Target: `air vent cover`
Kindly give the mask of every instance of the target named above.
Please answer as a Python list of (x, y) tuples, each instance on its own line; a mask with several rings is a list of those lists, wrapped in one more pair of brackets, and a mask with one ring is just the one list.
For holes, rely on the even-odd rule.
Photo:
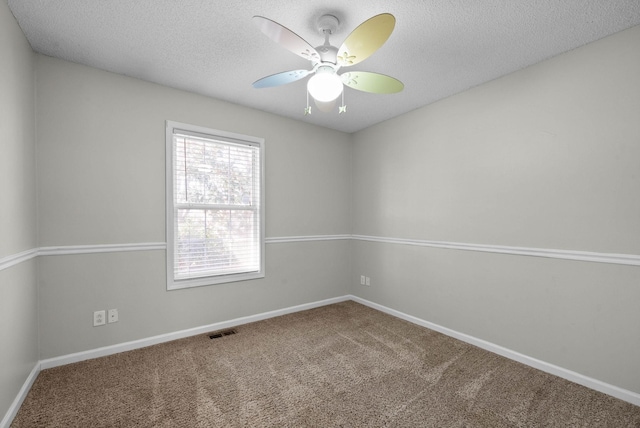
[(228, 330), (226, 330), (218, 332), (210, 333), (208, 334), (210, 339), (217, 339), (226, 336), (232, 335), (237, 333), (236, 330), (230, 329)]

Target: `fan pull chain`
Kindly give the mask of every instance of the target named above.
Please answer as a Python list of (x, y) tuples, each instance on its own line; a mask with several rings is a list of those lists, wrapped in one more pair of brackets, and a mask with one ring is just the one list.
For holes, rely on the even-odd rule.
[(306, 94), (306, 106), (304, 111), (304, 115), (311, 115), (311, 107), (309, 103), (309, 93), (307, 89)]
[(344, 90), (343, 88), (342, 95), (342, 103), (340, 107), (339, 105), (339, 114), (346, 113), (347, 106), (344, 103)]

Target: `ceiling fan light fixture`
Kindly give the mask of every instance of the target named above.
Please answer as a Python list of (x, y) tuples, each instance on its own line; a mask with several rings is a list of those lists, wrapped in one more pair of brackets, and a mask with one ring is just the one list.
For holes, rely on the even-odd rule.
[(307, 84), (307, 89), (310, 95), (317, 101), (323, 103), (328, 103), (337, 99), (343, 91), (343, 85), (342, 81), (333, 68), (328, 66), (323, 67), (319, 67), (315, 75), (310, 78)]

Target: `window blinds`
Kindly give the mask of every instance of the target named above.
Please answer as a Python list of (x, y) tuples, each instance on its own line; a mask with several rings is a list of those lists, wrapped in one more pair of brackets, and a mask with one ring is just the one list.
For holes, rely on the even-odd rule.
[(174, 260), (174, 280), (260, 271), (261, 265), (260, 224), (260, 171), (260, 145), (175, 129), (173, 134)]

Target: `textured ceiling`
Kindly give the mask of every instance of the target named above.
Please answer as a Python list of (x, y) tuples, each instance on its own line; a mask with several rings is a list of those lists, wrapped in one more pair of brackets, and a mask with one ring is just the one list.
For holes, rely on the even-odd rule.
[[(248, 0), (225, 1), (208, 0), (9, 0), (8, 4), (35, 52), (247, 106), (345, 132), (353, 132), (417, 108), (640, 23), (640, 0), (431, 0), (392, 1), (372, 0), (282, 0), (278, 1)], [(250, 84), (261, 77), (288, 70), (310, 68), (310, 63), (283, 48), (259, 31), (250, 18), (255, 15), (265, 16), (287, 27), (316, 47), (324, 42), (316, 28), (316, 19), (327, 12), (337, 16), (342, 23), (330, 42), (338, 47), (351, 31), (368, 18), (383, 12), (393, 13), (397, 20), (395, 29), (388, 41), (374, 55), (352, 68), (390, 75), (404, 82), (405, 90), (399, 94), (376, 95), (345, 88), (346, 114), (314, 112), (304, 117), (307, 78), (278, 88), (254, 89)]]

